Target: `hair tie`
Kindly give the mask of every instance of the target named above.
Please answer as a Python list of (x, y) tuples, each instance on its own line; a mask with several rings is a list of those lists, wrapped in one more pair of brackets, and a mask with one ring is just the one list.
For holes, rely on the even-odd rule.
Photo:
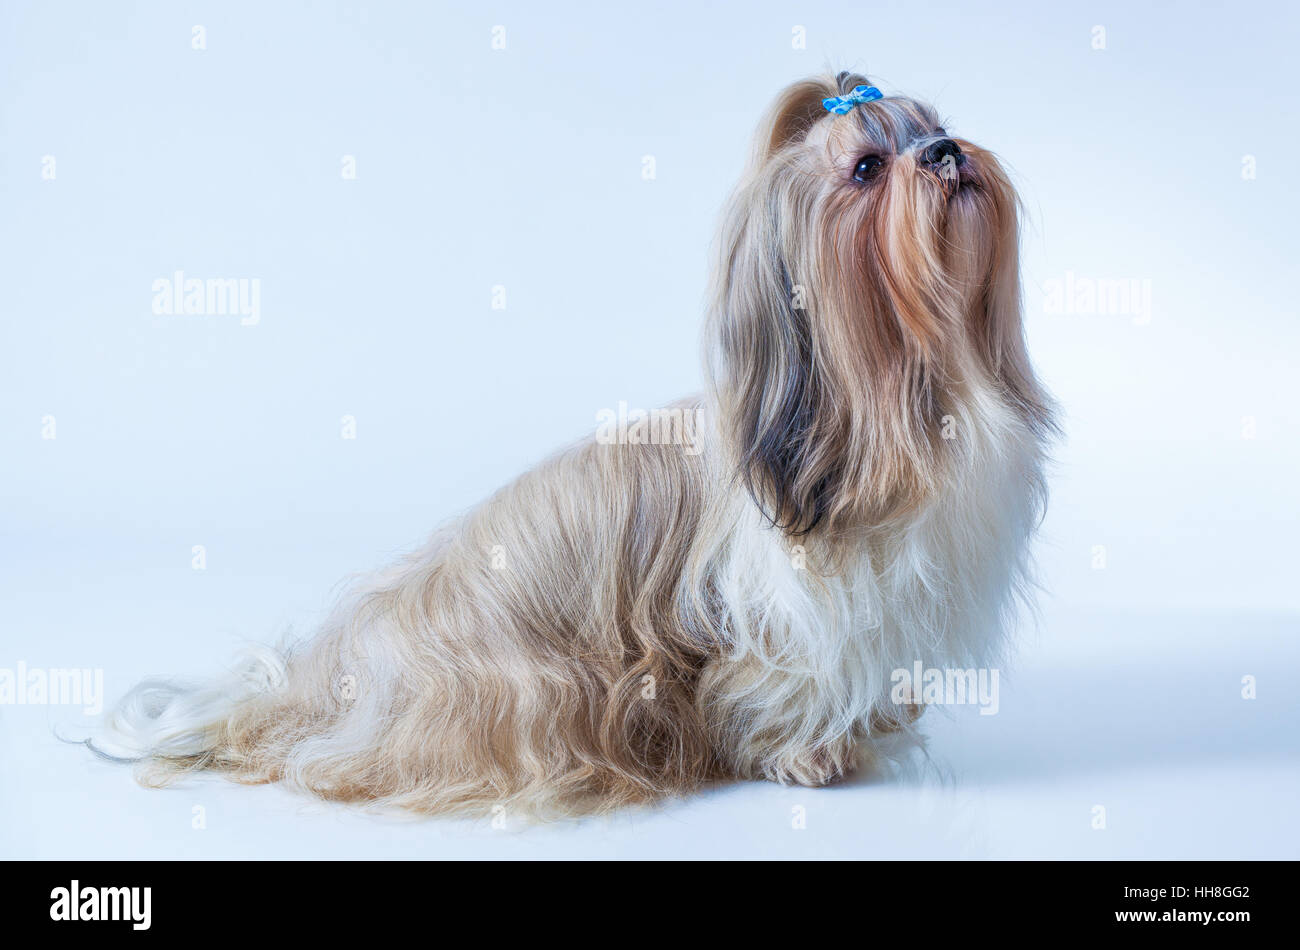
[(854, 106), (883, 98), (883, 94), (876, 87), (867, 85), (859, 85), (844, 97), (832, 97), (824, 99), (822, 103), (825, 109), (835, 115), (847, 114)]

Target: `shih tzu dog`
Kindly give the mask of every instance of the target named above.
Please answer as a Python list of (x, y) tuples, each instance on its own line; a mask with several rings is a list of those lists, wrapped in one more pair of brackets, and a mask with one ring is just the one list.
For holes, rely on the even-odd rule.
[(994, 155), (943, 130), (929, 105), (883, 95), (859, 75), (843, 74), (797, 82), (781, 93), (760, 127), (747, 170), (721, 219), (706, 328), (707, 392), (676, 407), (703, 420), (696, 452), (670, 443), (590, 440), (564, 450), (505, 488), (354, 594), (314, 638), (283, 653), (268, 650), (222, 681), (194, 687), (147, 681), (128, 693), (95, 748), (139, 762), (141, 780), (156, 785), (193, 770), (217, 770), (243, 782), (287, 782), (327, 799), (389, 804), (427, 813), (485, 813), (497, 806), (541, 814), (584, 813), (685, 793), (713, 780), (743, 778), (820, 786), (878, 759), (886, 735), (912, 732), (920, 705), (891, 695), (892, 670), (984, 667), (997, 660), (1016, 601), (1027, 589), (1027, 545), (1043, 512), (1045, 446), (1054, 431), (1051, 401), (1033, 375), (1023, 338), (1018, 268), (1018, 201)]

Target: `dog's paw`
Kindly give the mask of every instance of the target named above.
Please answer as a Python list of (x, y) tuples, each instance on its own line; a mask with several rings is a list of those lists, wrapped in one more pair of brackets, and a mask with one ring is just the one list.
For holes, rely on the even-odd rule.
[(795, 784), (808, 787), (822, 787), (843, 779), (856, 769), (858, 762), (858, 744), (850, 739), (842, 739), (832, 743), (782, 757), (768, 767), (763, 774), (765, 778), (783, 785)]

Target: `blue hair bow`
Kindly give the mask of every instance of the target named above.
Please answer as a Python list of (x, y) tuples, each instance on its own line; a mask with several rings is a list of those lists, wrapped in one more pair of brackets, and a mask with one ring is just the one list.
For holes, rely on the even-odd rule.
[(848, 95), (841, 97), (832, 97), (824, 99), (822, 103), (825, 109), (835, 115), (844, 115), (851, 111), (854, 106), (883, 98), (883, 94), (875, 86), (859, 85), (852, 90)]

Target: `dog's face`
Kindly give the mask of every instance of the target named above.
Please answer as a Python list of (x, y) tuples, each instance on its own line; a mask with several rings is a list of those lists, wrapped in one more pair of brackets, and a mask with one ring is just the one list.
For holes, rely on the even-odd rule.
[(907, 344), (933, 356), (947, 330), (955, 332), (970, 312), (970, 297), (991, 279), (1000, 247), (1015, 239), (1016, 198), (994, 157), (966, 140), (950, 136), (931, 107), (908, 98), (887, 98), (857, 106), (850, 114), (817, 121), (802, 139), (789, 143), (788, 151), (774, 156), (768, 170), (777, 180), (790, 173), (820, 179), (814, 199), (823, 214), (813, 226), (825, 243), (821, 252), (835, 259), (848, 291), (888, 305)]
[(775, 522), (795, 534), (869, 520), (876, 522), (914, 507), (940, 484), (954, 450), (939, 440), (945, 417), (959, 418), (990, 399), (999, 400), (1030, 428), (1051, 426), (1047, 404), (1029, 369), (1022, 338), (1018, 268), (1017, 198), (995, 156), (943, 128), (933, 108), (908, 98), (890, 97), (858, 104), (841, 116), (827, 111), (822, 101), (867, 83), (862, 76), (843, 75), (793, 84), (779, 97), (759, 131), (749, 168), (726, 214), (719, 242), (710, 330), (714, 347), (711, 370), (742, 478)]

